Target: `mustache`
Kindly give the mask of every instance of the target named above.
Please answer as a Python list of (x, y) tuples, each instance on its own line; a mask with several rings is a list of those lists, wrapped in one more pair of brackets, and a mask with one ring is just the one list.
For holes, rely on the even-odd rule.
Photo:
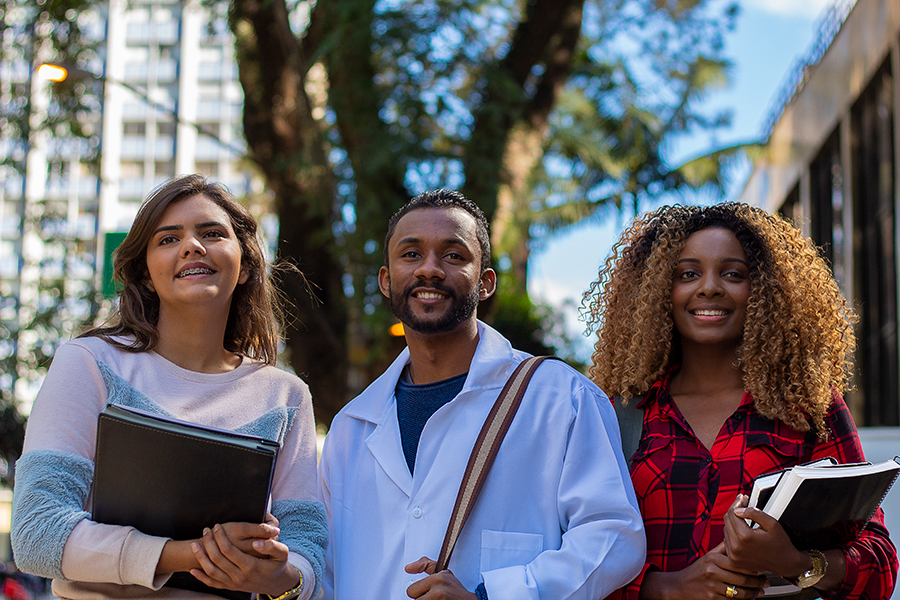
[(439, 281), (429, 283), (421, 282), (413, 283), (405, 288), (403, 292), (403, 297), (407, 298), (417, 289), (427, 289), (439, 291), (448, 294), (452, 299), (456, 299), (457, 297), (456, 293), (451, 289), (445, 286)]

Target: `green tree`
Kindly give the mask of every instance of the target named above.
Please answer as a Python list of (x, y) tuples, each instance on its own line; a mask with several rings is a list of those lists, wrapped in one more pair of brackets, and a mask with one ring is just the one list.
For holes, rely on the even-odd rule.
[(375, 285), (384, 228), (390, 214), (415, 192), (439, 186), (459, 188), (479, 203), (492, 222), (496, 257), (518, 294), (525, 294), (528, 254), (534, 237), (594, 215), (604, 206), (718, 182), (719, 170), (685, 172), (667, 165), (664, 148), (676, 136), (725, 123), (723, 115), (704, 117), (698, 110), (698, 98), (723, 79), (722, 34), (732, 23), (737, 10), (706, 0), (527, 0), (331, 0), (327, 2), (272, 0), (209, 1), (223, 12), (235, 37), (240, 77), (246, 95), (244, 118), (250, 157), (258, 164), (275, 196), (280, 223), (279, 254), (298, 263), (312, 286), (290, 279), (284, 284), (295, 304), (294, 321), (288, 332), (289, 361), (311, 384), (319, 420), (326, 423), (368, 377), (353, 374), (378, 370), (396, 346), (384, 333), (390, 318)]
[[(528, 256), (535, 240), (615, 206), (718, 182), (722, 171), (716, 157), (688, 169), (671, 167), (666, 160), (666, 146), (679, 135), (723, 125), (723, 115), (704, 116), (697, 101), (721, 80), (728, 64), (721, 58), (722, 35), (735, 19), (735, 9), (709, 0), (203, 0), (214, 15), (211, 27), (223, 22), (231, 29), (245, 101), (243, 118), (249, 157), (265, 178), (280, 222), (278, 255), (295, 263), (305, 274), (284, 273), (282, 287), (294, 306), (287, 328), (286, 360), (311, 384), (317, 418), (326, 424), (345, 402), (371, 380), (403, 344), (385, 333), (392, 320), (376, 286), (384, 229), (390, 214), (415, 192), (437, 187), (459, 188), (482, 206), (492, 223), (495, 258), (507, 289), (489, 306), (484, 318), (522, 314), (513, 322), (494, 321), (512, 336), (523, 320), (547, 331), (533, 338), (542, 344), (561, 343), (543, 312), (525, 297)], [(31, 23), (45, 23), (36, 38), (53, 49), (55, 60), (83, 65), (90, 50), (77, 28), (77, 14), (101, 0), (47, 0), (42, 4), (10, 0), (4, 6)], [(55, 93), (61, 127), (81, 127), (91, 121), (71, 118), (81, 110)], [(73, 102), (91, 97), (72, 89)]]

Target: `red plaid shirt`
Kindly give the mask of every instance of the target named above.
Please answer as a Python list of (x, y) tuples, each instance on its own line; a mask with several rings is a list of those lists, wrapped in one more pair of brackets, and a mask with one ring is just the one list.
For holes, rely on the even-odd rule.
[[(631, 474), (645, 526), (647, 539), (647, 560), (641, 576), (609, 597), (636, 600), (646, 570), (679, 571), (707, 553), (724, 540), (724, 516), (738, 493), (749, 494), (755, 476), (831, 455), (842, 463), (863, 461), (864, 457), (853, 420), (842, 398), (837, 393), (825, 421), (831, 436), (824, 442), (812, 432), (797, 432), (781, 422), (765, 419), (755, 409), (752, 398), (746, 392), (737, 410), (727, 421), (709, 450), (699, 442), (669, 394), (667, 375), (653, 385), (638, 406), (644, 409), (642, 438), (633, 458)], [(881, 509), (861, 532), (842, 532), (847, 568), (844, 584), (831, 598), (883, 600), (891, 595), (898, 569), (896, 552), (885, 526)]]

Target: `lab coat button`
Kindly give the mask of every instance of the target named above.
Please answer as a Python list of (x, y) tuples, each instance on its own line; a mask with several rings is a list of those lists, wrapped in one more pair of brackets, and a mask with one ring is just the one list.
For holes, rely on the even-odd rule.
[(421, 517), (423, 513), (422, 509), (419, 507), (415, 507), (412, 512), (412, 516), (417, 519)]

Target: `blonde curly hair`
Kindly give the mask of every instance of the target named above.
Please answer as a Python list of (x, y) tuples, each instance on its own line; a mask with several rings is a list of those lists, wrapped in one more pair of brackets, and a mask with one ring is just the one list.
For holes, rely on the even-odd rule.
[(853, 329), (855, 317), (838, 288), (830, 270), (812, 242), (786, 220), (742, 203), (727, 203), (706, 207), (668, 205), (635, 221), (623, 235), (585, 295), (583, 313), (589, 332), (597, 334), (589, 375), (606, 393), (627, 398), (644, 393), (670, 366), (680, 361), (680, 345), (672, 314), (672, 282), (678, 256), (690, 234), (713, 226), (734, 232), (749, 260), (750, 295), (737, 360), (743, 370), (743, 380), (760, 414), (803, 432), (814, 426), (820, 436), (827, 436), (823, 420), (831, 405), (833, 392), (842, 392), (848, 383), (855, 340)]

